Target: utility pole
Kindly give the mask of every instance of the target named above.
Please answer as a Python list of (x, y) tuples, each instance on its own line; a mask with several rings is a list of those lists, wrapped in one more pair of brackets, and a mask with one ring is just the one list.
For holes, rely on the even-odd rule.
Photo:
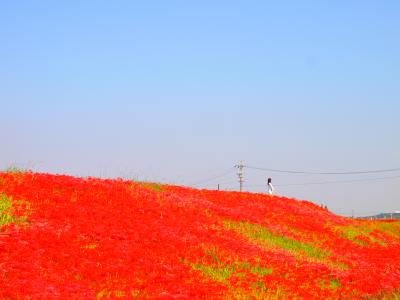
[(240, 192), (242, 192), (244, 179), (244, 174), (243, 170), (244, 166), (241, 160), (240, 164), (235, 166), (237, 169), (238, 167), (238, 172), (237, 174), (239, 178)]

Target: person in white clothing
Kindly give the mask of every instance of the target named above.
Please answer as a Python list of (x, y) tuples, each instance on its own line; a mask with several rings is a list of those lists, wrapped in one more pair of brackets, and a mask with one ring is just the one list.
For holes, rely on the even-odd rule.
[(275, 189), (273, 185), (272, 184), (272, 179), (270, 178), (268, 178), (267, 183), (268, 190), (268, 194), (272, 195), (275, 191)]

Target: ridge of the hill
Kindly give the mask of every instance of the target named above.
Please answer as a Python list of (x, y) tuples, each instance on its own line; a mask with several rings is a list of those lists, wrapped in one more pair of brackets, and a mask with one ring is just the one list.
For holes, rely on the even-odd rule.
[(338, 216), (310, 202), (262, 194), (200, 190), (184, 187), (132, 181), (77, 177), (26, 172), (2, 172), (0, 176), (0, 298), (65, 299), (115, 298), (184, 299), (206, 298), (211, 299), (352, 299), (397, 297), (394, 291), (400, 288), (400, 222), (357, 220)]

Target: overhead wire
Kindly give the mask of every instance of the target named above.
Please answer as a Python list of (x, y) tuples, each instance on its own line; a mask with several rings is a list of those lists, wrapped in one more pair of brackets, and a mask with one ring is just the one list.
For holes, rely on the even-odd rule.
[[(400, 175), (396, 176), (391, 176), (372, 178), (357, 179), (345, 180), (325, 181), (315, 182), (295, 183), (279, 184), (275, 184), (273, 185), (278, 187), (278, 186), (282, 187), (287, 186), (294, 186), (315, 185), (329, 184), (342, 183), (360, 182), (375, 181), (379, 181), (383, 180), (400, 178)], [(262, 185), (258, 185), (254, 185), (244, 186), (247, 187), (257, 187), (266, 186), (266, 184)]]
[(357, 179), (343, 180), (327, 181), (317, 182), (299, 183), (279, 184), (275, 186), (286, 186), (305, 185), (314, 185), (325, 184), (344, 183), (361, 182), (376, 181), (380, 181), (389, 179), (393, 179), (400, 178), (400, 175), (396, 176), (389, 176), (383, 177), (369, 178)]
[(224, 172), (208, 178), (204, 179), (201, 180), (190, 184), (188, 185), (198, 185), (210, 182), (211, 181), (217, 179), (222, 178), (228, 175), (233, 173), (235, 171), (232, 167), (230, 168)]
[(334, 172), (318, 172), (310, 171), (288, 170), (276, 169), (268, 168), (264, 168), (246, 165), (244, 165), (245, 168), (258, 170), (272, 172), (286, 173), (299, 174), (321, 175), (346, 175), (365, 174), (380, 173), (395, 172), (400, 171), (400, 168), (383, 169), (373, 170), (354, 171)]
[(224, 185), (237, 183), (237, 181), (233, 181), (231, 180), (229, 181), (223, 181), (221, 182), (217, 181), (219, 182), (208, 183), (204, 185), (201, 186), (205, 187), (208, 187), (214, 185), (218, 185), (222, 186)]
[[(245, 168), (258, 170), (272, 172), (288, 173), (297, 174), (322, 175), (345, 175), (385, 173), (390, 172), (395, 172), (400, 171), (400, 168), (382, 169), (355, 171), (329, 172), (319, 172), (299, 170), (288, 170), (280, 169), (264, 168), (246, 165), (244, 165)], [(391, 179), (400, 178), (400, 174), (396, 176), (389, 176), (383, 177), (355, 179), (343, 180), (321, 181), (311, 182), (297, 183), (275, 184), (276, 187), (293, 186), (320, 185), (326, 184), (347, 183), (356, 182), (377, 181)], [(234, 181), (224, 182), (219, 182), (213, 183), (212, 181), (222, 178), (226, 176), (235, 172), (234, 168), (230, 168), (225, 171), (214, 176), (200, 180), (188, 185), (203, 185), (207, 182), (206, 187), (214, 184), (229, 184), (234, 183)], [(247, 188), (252, 187), (257, 187), (266, 186), (265, 184), (261, 185), (246, 185)], [(230, 188), (229, 186), (224, 188)]]

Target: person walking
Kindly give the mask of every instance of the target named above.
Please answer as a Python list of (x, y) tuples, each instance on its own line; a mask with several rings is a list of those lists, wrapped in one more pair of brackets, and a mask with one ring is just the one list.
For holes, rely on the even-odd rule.
[(273, 194), (275, 191), (275, 189), (273, 185), (272, 184), (272, 179), (270, 178), (268, 178), (267, 183), (268, 193), (269, 195), (273, 195)]

